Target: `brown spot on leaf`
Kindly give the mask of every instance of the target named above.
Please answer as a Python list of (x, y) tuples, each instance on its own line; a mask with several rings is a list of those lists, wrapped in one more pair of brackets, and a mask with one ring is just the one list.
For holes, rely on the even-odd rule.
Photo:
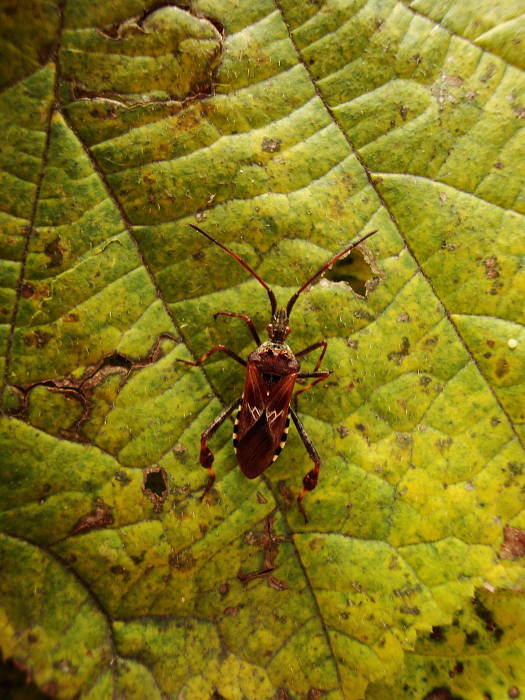
[(50, 259), (49, 263), (47, 265), (48, 268), (57, 267), (62, 265), (63, 259), (64, 250), (60, 244), (60, 238), (56, 237), (55, 239), (47, 244), (44, 249), (45, 253)]
[(232, 606), (233, 607), (228, 607), (224, 609), (224, 613), (225, 615), (234, 617), (238, 614), (239, 610), (239, 608), (237, 605), (236, 607)]
[(50, 696), (51, 697), (56, 697), (58, 690), (58, 688), (56, 682), (52, 680), (49, 681), (42, 685), (42, 692)]
[(43, 331), (38, 330), (31, 332), (25, 336), (24, 340), (24, 344), (29, 347), (35, 347), (38, 349), (44, 348), (53, 337), (52, 334)]
[(495, 371), (496, 376), (500, 378), (504, 376), (508, 373), (509, 369), (509, 365), (507, 360), (503, 357), (498, 359), (496, 366)]
[(26, 281), (24, 281), (21, 288), (21, 294), (23, 298), (27, 299), (31, 297), (35, 292), (35, 289), (33, 285)]
[(289, 584), (286, 582), (271, 575), (269, 575), (267, 581), (269, 587), (275, 589), (273, 590), (281, 591), (285, 590), (289, 588)]
[(513, 699), (521, 697), (520, 696), (520, 691), (518, 687), (514, 686), (513, 686), (509, 688), (508, 693), (508, 697)]
[(281, 687), (277, 691), (276, 695), (271, 699), (273, 700), (291, 700), (291, 697), (287, 691), (287, 690)]
[(388, 360), (393, 362), (397, 365), (400, 365), (405, 357), (409, 355), (410, 349), (410, 343), (408, 337), (402, 337), (401, 348), (399, 351), (394, 351), (390, 352), (387, 356)]
[(103, 528), (113, 523), (114, 519), (110, 507), (98, 498), (97, 500), (94, 509), (87, 514), (81, 517), (73, 527), (70, 532), (71, 536), (94, 529)]
[(192, 569), (195, 565), (197, 561), (193, 555), (189, 552), (180, 552), (174, 553), (169, 557), (169, 562), (172, 567), (180, 571), (188, 571)]
[(262, 142), (262, 151), (272, 153), (280, 151), (281, 147), (281, 140), (277, 139), (268, 138), (264, 138)]
[(454, 667), (454, 668), (449, 671), (449, 676), (452, 678), (457, 675), (461, 675), (464, 671), (464, 665), (461, 661), (457, 661)]
[(426, 695), (425, 695), (423, 700), (460, 700), (452, 694), (450, 690), (446, 687), (439, 687), (433, 689)]
[(499, 556), (501, 559), (512, 560), (517, 560), (525, 555), (525, 530), (506, 525), (504, 529), (504, 539), (499, 552)]
[(307, 696), (307, 700), (319, 700), (320, 697), (325, 694), (322, 690), (315, 688), (311, 688), (308, 692)]
[(487, 278), (492, 279), (499, 277), (499, 269), (500, 269), (497, 257), (494, 256), (483, 259), (483, 263), (486, 269), (485, 274)]

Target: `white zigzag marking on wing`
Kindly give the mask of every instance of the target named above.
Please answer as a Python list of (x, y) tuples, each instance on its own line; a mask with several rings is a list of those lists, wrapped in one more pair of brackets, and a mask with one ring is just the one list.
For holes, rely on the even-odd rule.
[(277, 420), (277, 419), (283, 412), (282, 410), (278, 412), (274, 410), (266, 413), (269, 424), (271, 424)]

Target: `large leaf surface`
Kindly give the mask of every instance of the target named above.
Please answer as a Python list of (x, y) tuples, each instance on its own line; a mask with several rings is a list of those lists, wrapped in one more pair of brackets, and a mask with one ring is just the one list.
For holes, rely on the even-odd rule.
[[(63, 697), (298, 698), (384, 698), (391, 683), (401, 684), (407, 697), (420, 697), (440, 686), (476, 699), (476, 676), (485, 676), (487, 692), (522, 684), (523, 632), (504, 611), (522, 609), (525, 335), (523, 331), (525, 91), (522, 53), (513, 47), (522, 26), (522, 3), (353, 1), (331, 2), (200, 0), (180, 6), (124, 0), (104, 4), (70, 0), (64, 5), (35, 0), (5, 11), (1, 38), (5, 63), (1, 76), (0, 341), (4, 377), (1, 459), (2, 652), (29, 672), (43, 691)], [(300, 416), (323, 459), (319, 487), (305, 499), (310, 521), (305, 525), (293, 502), (311, 465), (298, 436), (291, 433), (285, 452), (263, 478), (249, 482), (235, 466), (228, 423), (213, 438), (218, 478), (208, 500), (198, 500), (208, 476), (197, 461), (200, 432), (242, 389), (242, 368), (215, 354), (202, 370), (176, 362), (197, 357), (221, 341), (245, 356), (254, 346), (241, 320), (211, 317), (220, 309), (251, 314), (262, 331), (270, 313), (264, 291), (240, 266), (187, 227), (197, 221), (244, 257), (284, 300), (333, 253), (361, 233), (378, 228), (362, 252), (378, 276), (363, 299), (344, 284), (323, 282), (301, 297), (293, 311), (291, 345), (297, 350), (322, 338), (330, 340), (325, 364), (336, 373), (299, 399)], [(467, 602), (479, 588), (504, 591), (486, 602), (501, 629), (489, 671), (472, 661), (465, 682), (451, 682), (449, 665), (423, 661), (436, 653), (427, 640), (465, 615), (464, 629), (475, 624)], [(488, 653), (484, 636), (470, 637), (469, 654)], [(268, 563), (277, 566), (271, 576), (249, 577)], [(463, 641), (455, 637), (446, 653), (461, 653)]]

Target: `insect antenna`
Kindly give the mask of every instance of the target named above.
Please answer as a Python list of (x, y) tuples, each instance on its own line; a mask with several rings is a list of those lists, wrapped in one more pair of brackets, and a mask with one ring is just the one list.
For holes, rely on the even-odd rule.
[(267, 291), (270, 300), (272, 311), (272, 316), (274, 315), (277, 307), (277, 301), (272, 289), (268, 286), (247, 263), (230, 249), (199, 227), (191, 223), (188, 225), (206, 237), (211, 241), (221, 248), (240, 263)]
[(304, 291), (325, 273), (334, 263), (347, 255), (355, 247), (377, 232), (377, 230), (373, 230), (365, 235), (357, 241), (348, 245), (336, 254), (326, 263), (306, 282), (300, 288), (290, 299), (287, 305), (286, 310), (287, 317), (289, 318), (292, 309), (299, 295)]

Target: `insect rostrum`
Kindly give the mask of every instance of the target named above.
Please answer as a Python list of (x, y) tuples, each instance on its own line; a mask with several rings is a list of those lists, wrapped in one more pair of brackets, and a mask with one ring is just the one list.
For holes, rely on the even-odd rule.
[[(319, 370), (326, 351), (327, 342), (323, 339), (294, 354), (285, 341), (290, 331), (288, 320), (298, 296), (315, 282), (337, 261), (349, 254), (351, 250), (377, 231), (370, 232), (357, 241), (348, 245), (336, 254), (293, 294), (285, 308), (277, 308), (276, 298), (272, 290), (245, 261), (198, 226), (190, 224), (193, 228), (236, 259), (266, 290), (270, 299), (272, 318), (267, 327), (269, 339), (262, 343), (252, 319), (244, 314), (222, 311), (216, 313), (214, 317), (221, 315), (240, 318), (245, 322), (258, 347), (244, 360), (229, 348), (223, 345), (216, 345), (194, 362), (183, 360), (178, 360), (192, 366), (200, 366), (215, 352), (223, 352), (246, 368), (246, 374), (243, 395), (233, 402), (206, 428), (201, 437), (200, 464), (208, 470), (210, 477), (202, 498), (208, 493), (215, 480), (213, 466), (214, 456), (207, 443), (218, 427), (238, 408), (234, 428), (233, 441), (238, 463), (243, 473), (249, 478), (255, 478), (265, 471), (277, 458), (285, 444), (291, 417), (315, 467), (303, 477), (303, 487), (297, 498), (298, 507), (307, 521), (302, 501), (306, 493), (314, 489), (317, 484), (321, 460), (297, 415), (290, 405), (297, 377), (314, 380), (296, 392), (297, 396), (329, 376), (332, 370)], [(313, 372), (301, 373), (298, 359), (316, 350), (321, 349)]]

